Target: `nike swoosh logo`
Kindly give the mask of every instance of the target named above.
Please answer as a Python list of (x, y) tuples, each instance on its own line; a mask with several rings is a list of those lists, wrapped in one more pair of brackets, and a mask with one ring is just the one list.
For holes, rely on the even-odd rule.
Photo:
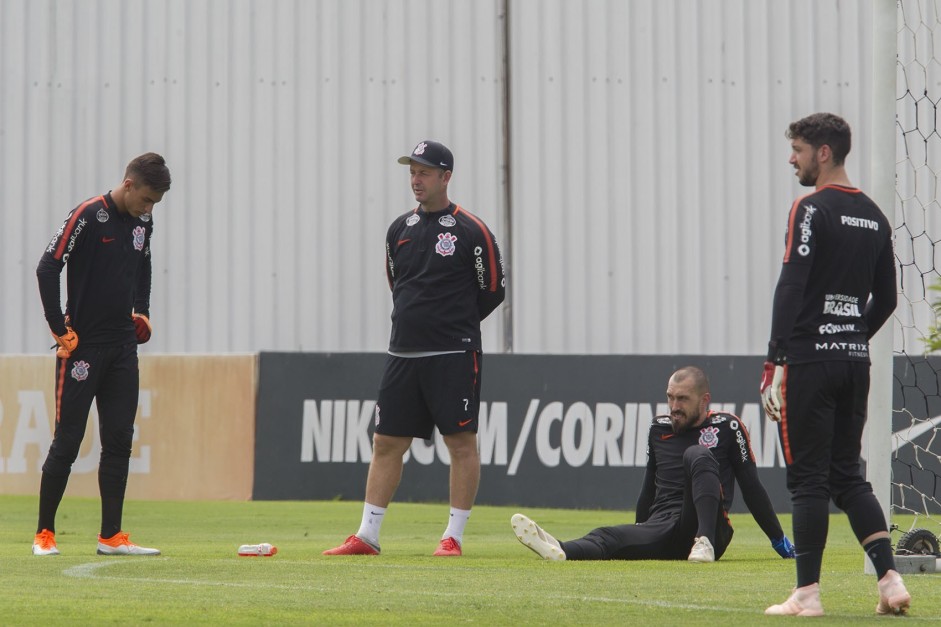
[(661, 434), (660, 439), (663, 440), (667, 440), (675, 436), (675, 434), (671, 434)]
[(461, 427), (465, 426), (471, 422), (472, 420), (473, 419), (469, 419), (467, 420), (458, 422), (458, 426)]
[(402, 239), (397, 242), (397, 246), (398, 244), (399, 246), (412, 240), (411, 239), (411, 238), (407, 239)]
[(112, 238), (106, 237), (102, 237), (101, 240), (104, 243), (109, 243), (115, 240), (115, 238), (111, 237)]

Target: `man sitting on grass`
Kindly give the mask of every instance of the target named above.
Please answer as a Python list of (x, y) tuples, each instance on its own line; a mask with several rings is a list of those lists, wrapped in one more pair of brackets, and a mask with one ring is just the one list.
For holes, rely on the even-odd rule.
[(516, 514), (510, 519), (513, 531), (524, 545), (548, 560), (611, 560), (687, 559), (692, 562), (713, 562), (725, 552), (734, 534), (727, 513), (733, 499), (736, 480), (741, 488), (746, 505), (781, 557), (795, 557), (794, 547), (783, 532), (766, 491), (759, 479), (747, 432), (739, 419), (731, 413), (709, 411), (710, 394), (708, 378), (700, 368), (684, 367), (674, 373), (668, 381), (667, 394), (670, 415), (654, 417), (648, 436), (648, 461), (643, 485), (637, 504), (636, 523), (597, 528), (579, 539), (561, 543), (523, 514)]

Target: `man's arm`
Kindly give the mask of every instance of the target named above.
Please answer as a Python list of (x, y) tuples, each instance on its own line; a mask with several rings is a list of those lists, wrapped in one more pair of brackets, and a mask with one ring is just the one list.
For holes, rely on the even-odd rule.
[(648, 435), (648, 459), (645, 474), (636, 507), (636, 523), (642, 523), (648, 520), (650, 513), (650, 508), (653, 504), (656, 493), (655, 479), (656, 473), (656, 462), (654, 458), (653, 449), (650, 445), (650, 440)]
[(786, 544), (790, 549), (790, 543), (786, 538), (766, 490), (759, 479), (752, 449), (747, 431), (740, 421), (736, 421), (738, 426), (732, 430), (735, 444), (729, 454), (735, 476), (746, 505), (756, 522), (771, 542), (773, 547), (784, 557), (792, 557), (787, 550), (778, 547), (782, 544)]
[(152, 281), (152, 264), (150, 242), (151, 244), (151, 236), (149, 231), (143, 252), (143, 256), (134, 297), (134, 312), (149, 318), (150, 314), (149, 310)]
[(61, 273), (70, 255), (75, 254), (80, 248), (87, 232), (86, 221), (83, 217), (83, 209), (94, 201), (87, 201), (71, 211), (49, 243), (38, 264), (36, 271), (40, 295), (45, 317), (52, 333), (57, 337), (65, 335), (68, 331), (60, 300), (60, 287)]
[(866, 321), (868, 330), (868, 337), (871, 339), (893, 313), (897, 305), (897, 292), (894, 250), (890, 240), (888, 241), (877, 262), (872, 291), (872, 296), (866, 305), (864, 312), (864, 317)]
[(773, 302), (771, 331), (767, 361), (779, 365), (783, 365), (787, 347), (799, 314), (805, 288), (808, 282), (817, 244), (814, 225), (815, 211), (803, 203), (804, 197), (794, 202), (789, 214), (786, 247), (781, 271), (775, 291)]
[(56, 336), (64, 336), (67, 332), (65, 317), (61, 308), (60, 295), (61, 273), (64, 263), (55, 259), (50, 254), (46, 253), (42, 256), (36, 271), (40, 296), (46, 320), (52, 333)]
[(390, 291), (394, 290), (393, 289), (395, 278), (395, 268), (393, 259), (394, 233), (394, 229), (399, 220), (395, 220), (390, 226), (387, 231), (385, 251), (386, 255), (385, 262), (385, 269), (387, 281)]
[(486, 226), (475, 217), (471, 218), (479, 229), (474, 240), (474, 247), (473, 251), (475, 280), (478, 288), (477, 305), (480, 320), (483, 320), (493, 312), (505, 298), (505, 287), (506, 283), (502, 253), (494, 236)]
[(761, 529), (772, 542), (781, 538), (784, 533), (766, 490), (758, 477), (757, 470), (754, 464), (749, 465), (744, 464), (736, 470), (736, 478), (742, 493), (746, 505)]

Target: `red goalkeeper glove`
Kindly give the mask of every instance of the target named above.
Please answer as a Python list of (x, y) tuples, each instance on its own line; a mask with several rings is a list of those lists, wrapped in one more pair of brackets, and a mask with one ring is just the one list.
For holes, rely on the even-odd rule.
[(77, 348), (79, 340), (77, 335), (72, 328), (67, 326), (65, 334), (58, 336), (54, 333), (52, 333), (58, 347), (56, 354), (57, 358), (68, 359), (73, 351)]
[(152, 333), (152, 327), (148, 317), (142, 314), (133, 313), (132, 316), (135, 328), (135, 333), (138, 344), (143, 344), (150, 340)]
[(760, 386), (760, 390), (763, 406), (769, 418), (776, 422), (781, 421), (781, 410), (783, 402), (781, 388), (783, 380), (784, 371), (784, 367), (780, 365), (776, 365), (771, 362), (765, 361)]

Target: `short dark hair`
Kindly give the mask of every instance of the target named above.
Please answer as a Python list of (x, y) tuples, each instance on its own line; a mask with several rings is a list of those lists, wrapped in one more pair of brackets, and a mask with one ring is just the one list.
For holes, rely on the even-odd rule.
[(130, 179), (134, 181), (135, 186), (144, 185), (159, 193), (167, 192), (171, 185), (171, 177), (164, 158), (156, 153), (148, 152), (133, 159), (127, 166), (125, 173), (125, 179)]
[(788, 139), (802, 139), (808, 143), (816, 149), (824, 145), (828, 145), (833, 155), (833, 161), (835, 165), (842, 165), (851, 148), (851, 131), (849, 125), (843, 118), (831, 113), (815, 113), (791, 123), (786, 134)]
[(704, 394), (710, 392), (710, 385), (709, 380), (705, 372), (701, 369), (695, 366), (686, 366), (677, 370), (671, 377), (679, 383), (687, 379), (691, 379), (695, 388), (700, 394)]

